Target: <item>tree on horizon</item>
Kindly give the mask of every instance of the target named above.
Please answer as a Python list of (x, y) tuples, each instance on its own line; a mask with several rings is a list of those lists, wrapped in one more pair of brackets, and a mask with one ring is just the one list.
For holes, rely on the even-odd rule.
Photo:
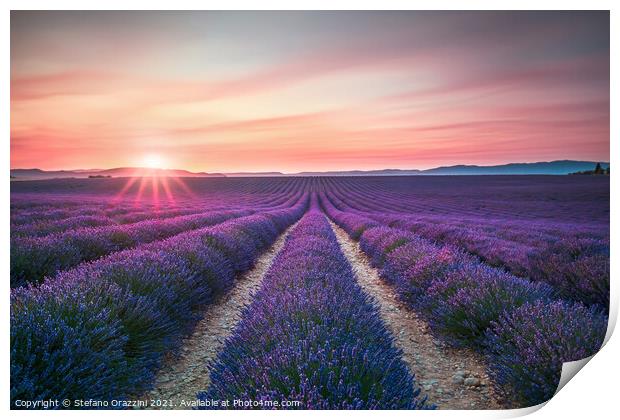
[(594, 174), (604, 174), (604, 169), (603, 171), (602, 167), (600, 163), (597, 163), (596, 168), (595, 166)]

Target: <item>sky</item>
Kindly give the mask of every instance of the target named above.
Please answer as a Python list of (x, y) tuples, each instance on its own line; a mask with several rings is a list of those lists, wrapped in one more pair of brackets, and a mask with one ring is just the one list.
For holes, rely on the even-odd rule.
[(381, 12), (123, 12), (12, 11), (11, 16), (11, 168), (84, 169), (132, 166), (154, 166), (212, 172), (340, 170), (398, 168), (419, 169), (458, 164), (486, 165), (564, 159), (609, 161), (609, 12), (431, 12), (409, 11)]

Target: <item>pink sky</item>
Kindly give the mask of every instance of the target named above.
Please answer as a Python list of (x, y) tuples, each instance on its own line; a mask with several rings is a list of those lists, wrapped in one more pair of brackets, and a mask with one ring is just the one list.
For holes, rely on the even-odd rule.
[(334, 170), (431, 167), (456, 164), (491, 164), (565, 159), (609, 161), (609, 15), (605, 12), (288, 12), (11, 12), (11, 167), (53, 169), (102, 168), (143, 165), (147, 156), (157, 156), (164, 167), (213, 172)]

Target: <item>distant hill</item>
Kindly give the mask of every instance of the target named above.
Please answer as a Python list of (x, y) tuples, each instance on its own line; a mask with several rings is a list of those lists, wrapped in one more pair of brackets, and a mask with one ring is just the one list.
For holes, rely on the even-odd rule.
[(34, 168), (32, 169), (11, 169), (10, 171), (11, 179), (18, 180), (38, 180), (43, 179), (66, 178), (78, 177), (81, 178), (87, 178), (88, 174), (84, 175), (84, 174), (73, 171), (44, 171), (40, 169)]
[[(492, 166), (460, 165), (439, 167), (425, 170), (409, 169), (390, 169), (362, 171), (363, 170), (343, 171), (315, 172), (301, 172), (294, 175), (307, 176), (396, 176), (419, 175), (565, 175), (576, 172), (591, 170), (595, 167), (598, 162), (584, 161), (558, 160), (560, 161), (528, 163), (514, 163)], [(609, 167), (609, 163), (601, 162), (601, 165), (604, 169)]]
[[(301, 172), (293, 175), (308, 176), (397, 176), (420, 175), (565, 175), (576, 172), (587, 170), (592, 170), (598, 162), (582, 161), (560, 160), (560, 161), (528, 163), (514, 163), (492, 166), (460, 165), (439, 167), (425, 170), (411, 169), (389, 169), (361, 171), (363, 170), (316, 172)], [(601, 165), (604, 169), (609, 167), (609, 163), (601, 162)]]
[(225, 175), (220, 173), (193, 172), (181, 169), (163, 169), (145, 168), (123, 167), (121, 168), (116, 168), (104, 170), (99, 170), (94, 174), (107, 175), (115, 177), (149, 176), (162, 176), (185, 177), (225, 177)]
[(407, 170), (397, 169), (384, 169), (382, 170), (369, 170), (365, 171), (361, 170), (341, 171), (315, 172), (302, 172), (295, 174), (301, 176), (394, 176), (415, 175), (419, 175), (424, 172), (416, 169)]
[(37, 168), (31, 169), (10, 169), (11, 180), (40, 180), (60, 178), (96, 178), (119, 177), (150, 176), (196, 177), (225, 177), (225, 175), (218, 173), (192, 172), (186, 170), (172, 169), (162, 169), (131, 167), (122, 167), (122, 168), (83, 170), (75, 170), (45, 171)]
[[(300, 172), (293, 175), (308, 176), (388, 176), (411, 175), (567, 175), (571, 173), (588, 170), (592, 170), (598, 162), (594, 162), (573, 160), (556, 160), (552, 162), (520, 163), (510, 163), (503, 165), (488, 166), (466, 165), (444, 166), (436, 168), (420, 170), (418, 169), (384, 169), (369, 171), (341, 171), (319, 172)], [(609, 162), (601, 162), (601, 165), (604, 169), (609, 167)]]
[(226, 178), (227, 177), (271, 177), (288, 176), (288, 175), (281, 172), (235, 172), (233, 173), (225, 173)]
[[(564, 175), (581, 171), (592, 170), (598, 162), (584, 161), (558, 160), (560, 161), (528, 163), (514, 163), (492, 166), (460, 165), (437, 168), (421, 171), (422, 175)], [(601, 166), (605, 168), (609, 167), (609, 163), (601, 162)]]
[[(360, 170), (313, 172), (303, 172), (288, 174), (280, 172), (251, 172), (219, 173), (194, 172), (178, 169), (160, 169), (127, 167), (121, 168), (105, 169), (58, 171), (44, 171), (40, 169), (10, 169), (11, 180), (37, 180), (59, 178), (83, 178), (155, 176), (194, 177), (265, 177), (296, 176), (404, 176), (415, 175), (419, 176), (430, 175), (564, 175), (593, 170), (598, 162), (587, 161), (557, 160), (559, 161), (528, 163), (514, 163), (492, 166), (460, 165), (439, 167), (425, 170), (407, 169)], [(609, 162), (600, 162), (603, 169), (609, 168)]]

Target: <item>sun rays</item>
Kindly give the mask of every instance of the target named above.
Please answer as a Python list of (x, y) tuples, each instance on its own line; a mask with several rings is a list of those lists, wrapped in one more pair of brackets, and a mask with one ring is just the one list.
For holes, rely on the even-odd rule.
[(121, 189), (114, 197), (113, 201), (117, 202), (126, 199), (133, 199), (134, 205), (139, 206), (146, 202), (150, 202), (158, 209), (163, 206), (175, 205), (179, 198), (194, 198), (195, 196), (193, 192), (182, 177), (170, 174), (165, 170), (158, 168), (136, 168), (133, 174), (127, 178), (126, 182)]

